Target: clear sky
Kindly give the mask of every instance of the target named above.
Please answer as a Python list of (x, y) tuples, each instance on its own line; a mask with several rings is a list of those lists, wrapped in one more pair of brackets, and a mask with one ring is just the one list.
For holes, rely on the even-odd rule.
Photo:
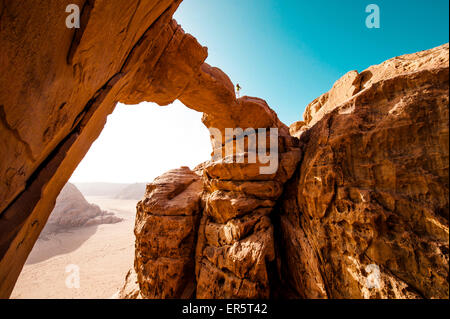
[(114, 112), (109, 116), (106, 124), (99, 138), (94, 142), (89, 151), (72, 176), (70, 182), (113, 182), (122, 183), (149, 182), (169, 170), (185, 166), (194, 167), (210, 158), (211, 148), (208, 131), (201, 121), (202, 114), (189, 109), (178, 101), (169, 106), (161, 107), (152, 103), (142, 103), (138, 105), (128, 105), (118, 104)]
[[(277, 113), (282, 121), (288, 125), (303, 118), (304, 108), (313, 100), (330, 89), (335, 81), (350, 70), (362, 71), (371, 65), (380, 63), (395, 56), (427, 49), (449, 42), (449, 9), (448, 0), (228, 0), (184, 0), (175, 14), (175, 18), (185, 31), (193, 34), (199, 41), (209, 49), (208, 63), (218, 67), (228, 74), (234, 83), (238, 82), (243, 87), (243, 94), (264, 98)], [(365, 24), (366, 17), (370, 14), (364, 11), (369, 4), (377, 4), (380, 9), (380, 29), (368, 29)]]
[[(174, 16), (187, 32), (192, 33), (201, 43), (209, 48), (209, 56), (207, 62), (220, 68), (243, 87), (243, 94), (264, 98), (287, 126), (302, 118), (306, 105), (332, 87), (333, 83), (350, 70), (362, 71), (371, 65), (380, 63), (392, 57), (431, 48), (448, 42), (449, 36), (448, 0), (310, 0), (185, 0)], [(208, 132), (201, 122), (201, 114), (188, 109), (178, 102), (171, 106), (162, 108), (150, 103), (144, 103), (138, 106), (119, 105), (109, 118), (106, 127), (72, 177), (72, 182), (148, 182), (170, 169), (184, 165), (193, 167), (209, 158), (211, 150)], [(370, 29), (366, 28), (366, 6), (373, 3), (380, 7), (380, 29)]]

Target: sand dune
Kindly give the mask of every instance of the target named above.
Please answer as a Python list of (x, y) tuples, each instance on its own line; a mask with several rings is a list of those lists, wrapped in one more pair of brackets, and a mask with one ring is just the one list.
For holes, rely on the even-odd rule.
[[(129, 200), (111, 199), (103, 197), (85, 197), (90, 202), (98, 205), (104, 210), (113, 212), (124, 221), (114, 224), (104, 224), (96, 226), (89, 226), (51, 235), (45, 239), (38, 240), (24, 267), (12, 294), (11, 298), (108, 298), (114, 295), (123, 284), (126, 273), (133, 264), (134, 252), (134, 236), (133, 232), (136, 200)], [(79, 267), (80, 288), (67, 288), (66, 280), (73, 272), (65, 273), (68, 265), (75, 265)]]

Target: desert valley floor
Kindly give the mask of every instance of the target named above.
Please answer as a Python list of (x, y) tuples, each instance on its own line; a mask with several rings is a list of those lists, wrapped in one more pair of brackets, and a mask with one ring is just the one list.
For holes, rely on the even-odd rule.
[[(135, 208), (137, 200), (110, 199), (105, 197), (86, 196), (87, 201), (98, 205), (104, 210), (112, 212), (117, 216), (123, 218), (123, 221), (115, 224), (103, 224), (96, 226), (85, 227), (67, 232), (51, 235), (46, 239), (38, 239), (25, 265), (11, 296), (16, 299), (29, 298), (61, 298), (65, 299), (76, 298), (113, 298), (123, 284), (126, 273), (133, 266), (134, 250), (134, 236), (133, 231), (135, 216)], [(79, 266), (80, 272), (80, 288), (67, 288), (65, 282), (69, 273), (66, 273), (66, 266), (73, 264)]]

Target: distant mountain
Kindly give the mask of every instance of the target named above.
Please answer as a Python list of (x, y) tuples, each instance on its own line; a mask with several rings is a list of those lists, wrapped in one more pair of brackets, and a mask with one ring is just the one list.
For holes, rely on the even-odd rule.
[(118, 199), (122, 199), (139, 200), (143, 198), (145, 193), (147, 183), (134, 183), (136, 184), (131, 184), (125, 187), (120, 191), (118, 192), (114, 198)]
[(42, 233), (45, 234), (57, 232), (72, 228), (95, 225), (116, 223), (122, 221), (123, 219), (117, 217), (112, 213), (101, 210), (99, 206), (87, 202), (83, 195), (74, 184), (67, 183), (57, 198), (55, 206)]
[(125, 188), (132, 184), (126, 183), (110, 183), (95, 182), (91, 183), (74, 183), (84, 196), (103, 196), (113, 198), (121, 191)]

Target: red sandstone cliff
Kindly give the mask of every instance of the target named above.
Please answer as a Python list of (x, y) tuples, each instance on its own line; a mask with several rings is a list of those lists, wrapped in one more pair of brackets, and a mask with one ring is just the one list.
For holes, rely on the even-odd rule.
[[(195, 173), (184, 169), (172, 171), (150, 184), (138, 208), (135, 277), (131, 272), (127, 281), (139, 280), (141, 297), (266, 298), (273, 296), (329, 298), (390, 297), (400, 298), (431, 297), (448, 299), (448, 45), (391, 60), (360, 73), (350, 72), (335, 84), (333, 88), (308, 106), (303, 123), (297, 123), (289, 130), (263, 100), (251, 97), (236, 99), (232, 82), (224, 72), (205, 63), (208, 51), (171, 19), (181, 0), (81, 0), (75, 1), (82, 9), (82, 24), (79, 30), (65, 29), (65, 1), (51, 1), (41, 4), (28, 0), (0, 2), (0, 71), (0, 260), (0, 297), (8, 297), (30, 251), (46, 222), (59, 193), (100, 132), (117, 102), (134, 103), (149, 101), (165, 105), (179, 99), (188, 107), (204, 113), (203, 122), (209, 128), (256, 128), (279, 129), (276, 141), (278, 170), (271, 174), (260, 175), (261, 163), (233, 163), (216, 157), (200, 166)], [(247, 160), (253, 155), (232, 146), (233, 141), (211, 137), (214, 151), (232, 148), (234, 157)], [(375, 289), (369, 285), (367, 279), (376, 270), (380, 270)], [(266, 143), (262, 148), (269, 152), (271, 144)], [(246, 136), (245, 145), (253, 142)], [(276, 138), (269, 134), (266, 142)]]
[(53, 208), (57, 196), (104, 126), (108, 114), (112, 112), (117, 102), (137, 103), (145, 100), (165, 104), (174, 101), (200, 67), (207, 55), (206, 50), (191, 36), (186, 34), (171, 17), (182, 0), (117, 0), (113, 1), (93, 0), (73, 0), (82, 10), (81, 29), (66, 29), (66, 1), (48, 1), (44, 3), (29, 0), (25, 1), (0, 1), (1, 22), (0, 29), (0, 71), (0, 191), (0, 297), (8, 297), (27, 257)]
[[(201, 298), (265, 298), (272, 297), (303, 298), (448, 298), (448, 149), (448, 44), (434, 49), (392, 59), (360, 73), (352, 71), (339, 80), (330, 91), (308, 105), (304, 122), (291, 125), (291, 132), (299, 141), (284, 135), (280, 140), (280, 153), (287, 161), (281, 160), (277, 175), (260, 175), (255, 164), (228, 163), (214, 159), (200, 166), (203, 176), (203, 195), (190, 196), (183, 185), (184, 173), (174, 171), (160, 178), (172, 183), (171, 188), (179, 190), (180, 196), (163, 198), (148, 192), (138, 207), (139, 220), (136, 224), (136, 253), (135, 268), (143, 297), (159, 298), (195, 296)], [(178, 232), (163, 231), (173, 225), (169, 220), (155, 223), (152, 202), (177, 207), (180, 198), (190, 198), (180, 211), (192, 211), (189, 207), (196, 205), (195, 218), (203, 216), (199, 225), (190, 221), (177, 226)], [(184, 252), (191, 257), (183, 265), (196, 261), (195, 280), (192, 265), (183, 268), (174, 279), (174, 272), (148, 262), (142, 256), (154, 251), (151, 244), (144, 246), (139, 243), (149, 241), (158, 247), (185, 242), (189, 248), (167, 249), (152, 253), (153, 260)], [(190, 292), (183, 295), (166, 282), (189, 277)], [(143, 222), (151, 227), (153, 231), (141, 232)], [(159, 286), (171, 290), (171, 294), (155, 291)], [(249, 119), (242, 113), (243, 118), (231, 124), (235, 126)], [(161, 187), (157, 179), (149, 188), (157, 190)], [(197, 240), (197, 247), (194, 255), (192, 238)], [(215, 105), (221, 106), (220, 101), (213, 101)]]
[[(448, 44), (435, 49), (395, 58), (361, 72), (351, 71), (337, 82), (330, 91), (307, 106), (304, 123), (291, 125), (291, 133), (300, 138), (297, 143), (292, 140), (279, 149), (281, 154), (296, 154), (296, 158), (281, 165), (279, 172), (288, 172), (284, 177), (259, 175), (253, 164), (230, 164), (214, 160), (200, 165), (203, 172), (203, 212), (196, 210), (196, 216), (203, 215), (200, 225), (190, 222), (182, 226), (189, 229), (176, 237), (180, 241), (189, 233), (189, 238), (197, 238), (195, 281), (192, 266), (179, 273), (179, 279), (189, 276), (191, 285), (196, 284), (195, 296), (199, 298), (266, 298), (272, 296), (295, 298), (448, 298)], [(136, 245), (136, 269), (143, 296), (147, 297), (149, 278), (159, 278), (149, 286), (160, 287), (167, 280), (174, 280), (172, 271), (168, 274), (159, 267), (141, 268), (142, 255), (148, 252), (150, 246)], [(162, 199), (149, 193), (138, 207), (139, 222), (135, 229), (141, 229), (142, 219), (152, 225), (153, 213), (147, 202)], [(150, 234), (136, 233), (136, 243), (151, 237), (153, 241), (173, 242), (174, 232), (159, 231), (160, 226)], [(186, 209), (201, 198), (199, 193), (184, 205)], [(172, 188), (184, 189), (177, 179), (172, 179)], [(150, 298), (167, 297), (164, 293), (152, 293)], [(277, 274), (269, 274), (268, 267), (278, 268)], [(189, 254), (193, 257), (193, 243), (189, 241)], [(169, 204), (176, 199), (164, 198), (164, 202)], [(159, 188), (157, 181), (150, 187)], [(168, 297), (183, 297), (178, 293)]]
[[(304, 156), (292, 180), (287, 185), (278, 209), (279, 240), (281, 275), (286, 284), (293, 288), (300, 298), (448, 298), (449, 248), (449, 48), (447, 44), (437, 48), (395, 58), (370, 68), (360, 74), (353, 70), (337, 82), (331, 91), (309, 105), (305, 114), (306, 125), (293, 134), (299, 137)], [(375, 268), (380, 270), (379, 289), (370, 289), (367, 284), (367, 278)]]

